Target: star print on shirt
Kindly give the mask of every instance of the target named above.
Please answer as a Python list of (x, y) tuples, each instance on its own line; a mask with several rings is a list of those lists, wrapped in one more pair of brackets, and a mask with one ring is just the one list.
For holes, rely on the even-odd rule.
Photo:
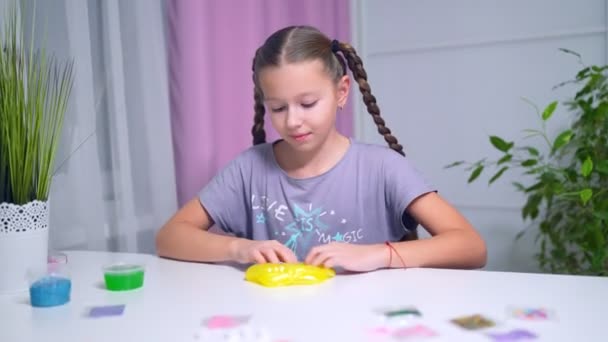
[(333, 236), (333, 240), (337, 242), (342, 242), (344, 238), (344, 236), (339, 232), (338, 232)]
[(265, 213), (261, 213), (256, 215), (256, 223), (260, 224), (264, 224), (266, 222), (266, 218), (264, 214)]
[(310, 239), (314, 236), (311, 232), (318, 230), (322, 231), (328, 228), (328, 225), (323, 222), (320, 218), (323, 211), (321, 207), (306, 211), (304, 210), (296, 204), (293, 205), (293, 211), (295, 215), (293, 222), (283, 228), (291, 235), (285, 243), (286, 246), (296, 253), (297, 253), (297, 247), (301, 244), (308, 245)]
[(294, 232), (309, 232), (316, 228), (325, 229), (329, 226), (320, 220), (322, 208), (316, 208), (307, 212), (299, 207), (297, 204), (294, 204), (293, 209), (295, 215), (294, 222), (284, 227), (286, 230)]

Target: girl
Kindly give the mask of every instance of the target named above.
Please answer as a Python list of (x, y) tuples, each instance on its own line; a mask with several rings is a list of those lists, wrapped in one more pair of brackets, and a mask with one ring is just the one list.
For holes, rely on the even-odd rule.
[[(183, 260), (209, 262), (234, 261), (241, 263), (303, 262), (317, 266), (338, 267), (352, 271), (371, 271), (381, 268), (414, 267), (479, 268), (486, 263), (486, 250), (484, 242), (464, 217), (436, 193), (405, 156), (401, 146), (385, 125), (367, 80), (367, 76), (360, 59), (351, 45), (330, 39), (314, 28), (306, 26), (284, 28), (272, 34), (256, 52), (253, 62), (255, 113), (252, 132), (254, 146), (243, 152), (212, 179), (201, 191), (199, 195), (184, 206), (167, 222), (157, 235), (157, 251), (160, 256)], [(347, 74), (347, 64), (358, 84), (368, 111), (390, 148), (357, 142), (338, 133), (335, 127), (336, 113), (346, 102), (350, 87), (350, 78)], [(264, 118), (266, 111), (281, 139), (271, 143), (265, 143)], [(432, 235), (431, 239), (415, 240), (418, 223)], [(215, 223), (229, 235), (215, 234), (207, 230)]]

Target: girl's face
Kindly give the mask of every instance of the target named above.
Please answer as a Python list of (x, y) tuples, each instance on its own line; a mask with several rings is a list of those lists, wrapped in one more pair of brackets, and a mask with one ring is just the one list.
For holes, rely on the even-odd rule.
[(259, 79), (264, 96), (264, 103), (273, 126), (283, 139), (293, 148), (298, 151), (310, 151), (320, 149), (330, 136), (336, 133), (335, 125), (337, 108), (345, 105), (348, 93), (349, 85), (348, 76), (342, 77), (337, 85), (329, 76), (320, 60), (314, 60), (287, 64), (276, 67), (267, 67), (260, 72)]

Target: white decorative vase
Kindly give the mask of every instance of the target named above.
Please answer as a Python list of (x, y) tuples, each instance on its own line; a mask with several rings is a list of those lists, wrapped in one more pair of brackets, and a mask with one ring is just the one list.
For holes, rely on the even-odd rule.
[(16, 293), (28, 289), (27, 272), (31, 269), (42, 268), (46, 266), (48, 255), (48, 244), (49, 210), (48, 203), (36, 200), (22, 205), (17, 205), (9, 203), (0, 203), (0, 294)]

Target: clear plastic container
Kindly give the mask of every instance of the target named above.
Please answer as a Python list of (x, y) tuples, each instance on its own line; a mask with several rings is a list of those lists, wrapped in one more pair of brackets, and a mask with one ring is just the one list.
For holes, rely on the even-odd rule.
[(123, 291), (137, 289), (143, 286), (145, 269), (143, 265), (122, 263), (116, 263), (103, 267), (104, 277), (106, 288), (111, 291)]
[(63, 253), (55, 251), (49, 251), (47, 262), (50, 264), (67, 264), (68, 260), (67, 255)]

